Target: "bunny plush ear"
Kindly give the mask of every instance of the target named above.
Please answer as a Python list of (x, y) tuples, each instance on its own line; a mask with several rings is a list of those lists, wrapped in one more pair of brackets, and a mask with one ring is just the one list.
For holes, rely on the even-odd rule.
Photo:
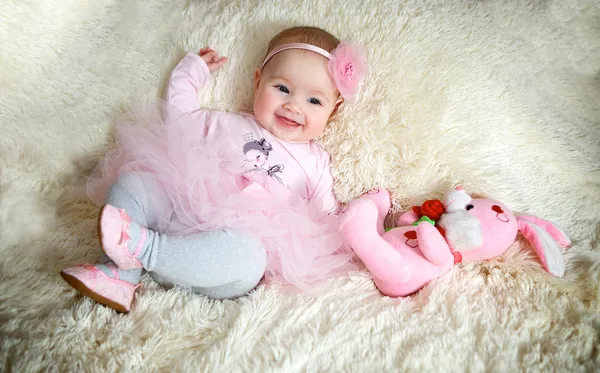
[(565, 265), (561, 246), (566, 246), (570, 245), (570, 241), (562, 231), (549, 222), (532, 216), (517, 216), (518, 229), (534, 248), (544, 267), (549, 273), (560, 278), (564, 275)]
[(526, 215), (520, 215), (516, 218), (526, 220), (538, 226), (548, 232), (561, 247), (568, 247), (572, 244), (570, 240), (563, 231), (550, 222), (534, 216)]

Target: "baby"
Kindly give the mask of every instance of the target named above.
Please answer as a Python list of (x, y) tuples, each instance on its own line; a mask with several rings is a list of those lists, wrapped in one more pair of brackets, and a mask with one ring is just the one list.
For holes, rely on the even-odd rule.
[(197, 90), (208, 83), (211, 73), (220, 69), (228, 60), (207, 47), (198, 54), (188, 53), (173, 71), (167, 86), (165, 101), (150, 110), (144, 110), (117, 124), (118, 147), (101, 161), (88, 182), (88, 194), (101, 208), (98, 221), (99, 239), (104, 255), (101, 263), (75, 266), (62, 271), (61, 276), (80, 293), (121, 312), (129, 311), (143, 269), (165, 287), (182, 286), (210, 297), (221, 299), (241, 296), (254, 289), (264, 276), (269, 280), (308, 289), (314, 283), (354, 269), (351, 252), (343, 245), (337, 214), (340, 208), (334, 194), (329, 155), (315, 142), (344, 101), (351, 99), (366, 68), (364, 51), (361, 47), (341, 42), (327, 32), (314, 27), (295, 27), (282, 32), (270, 41), (266, 57), (255, 73), (253, 115), (200, 110)]

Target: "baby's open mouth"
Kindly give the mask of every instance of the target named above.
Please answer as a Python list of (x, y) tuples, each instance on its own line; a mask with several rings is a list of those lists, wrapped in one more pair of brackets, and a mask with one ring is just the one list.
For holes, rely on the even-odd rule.
[(275, 114), (275, 118), (278, 124), (283, 127), (290, 128), (296, 128), (302, 126), (301, 124), (295, 121), (279, 115)]

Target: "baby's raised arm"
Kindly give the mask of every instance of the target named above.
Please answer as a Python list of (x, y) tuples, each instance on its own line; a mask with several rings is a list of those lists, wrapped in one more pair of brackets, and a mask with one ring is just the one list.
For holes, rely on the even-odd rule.
[(170, 104), (184, 113), (192, 112), (200, 109), (198, 101), (198, 92), (199, 88), (207, 84), (210, 79), (210, 73), (217, 70), (227, 62), (227, 57), (220, 57), (216, 52), (209, 48), (204, 48), (197, 54), (190, 52), (182, 59), (172, 73), (165, 93), (165, 100)]

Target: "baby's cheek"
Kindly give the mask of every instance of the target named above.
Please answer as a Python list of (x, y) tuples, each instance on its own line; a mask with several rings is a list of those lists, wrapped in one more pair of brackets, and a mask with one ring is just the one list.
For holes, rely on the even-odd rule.
[(317, 116), (313, 116), (310, 120), (310, 126), (309, 130), (317, 136), (318, 136), (323, 133), (324, 129), (325, 129), (327, 124), (328, 116), (323, 115), (319, 115)]
[(255, 115), (259, 118), (264, 114), (265, 110), (265, 99), (264, 94), (260, 94), (262, 95), (257, 96), (254, 103), (254, 109)]
[(276, 98), (274, 94), (268, 91), (262, 91), (259, 100), (259, 105), (263, 110), (267, 110), (271, 107), (275, 105), (275, 102)]

